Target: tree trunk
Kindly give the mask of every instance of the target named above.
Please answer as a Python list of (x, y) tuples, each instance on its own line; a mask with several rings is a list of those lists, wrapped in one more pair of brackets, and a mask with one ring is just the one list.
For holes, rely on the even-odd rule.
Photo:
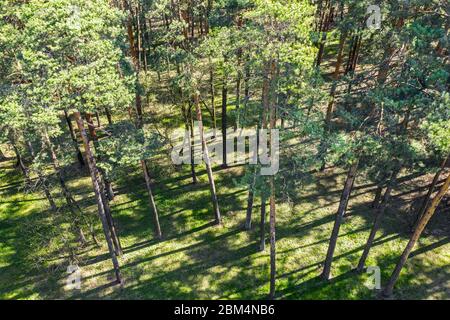
[(347, 36), (347, 32), (345, 31), (341, 33), (340, 39), (339, 46), (335, 68), (334, 74), (333, 76), (334, 80), (337, 80), (339, 76), (340, 68), (342, 64), (343, 60), (343, 51), (345, 43)]
[(214, 71), (211, 60), (210, 58), (209, 79), (211, 102), (212, 118), (214, 134), (214, 136), (215, 138), (217, 126), (216, 121), (216, 115), (215, 100), (215, 96), (214, 77)]
[[(276, 272), (276, 205), (275, 198), (276, 194), (275, 185), (275, 179), (273, 174), (269, 179), (270, 179), (270, 249), (270, 291), (269, 295), (272, 300), (275, 296)], [(270, 138), (270, 145), (273, 145), (272, 141), (273, 137), (271, 131), (276, 129), (276, 83), (278, 75), (276, 71), (278, 66), (275, 60), (271, 60), (271, 73), (269, 98), (270, 104), (270, 131), (271, 129)], [(271, 153), (274, 153), (275, 151), (271, 149)]]
[(450, 159), (450, 156), (447, 156), (443, 161), (440, 167), (440, 168), (436, 173), (426, 195), (418, 212), (417, 219), (416, 217), (416, 221), (414, 224), (414, 229), (420, 220), (429, 204), (432, 195), (441, 175), (445, 169), (445, 168), (447, 164)]
[(269, 295), (272, 300), (275, 295), (276, 268), (276, 239), (275, 228), (276, 224), (275, 191), (274, 179), (273, 175), (270, 179), (270, 187), (271, 191), (270, 200), (270, 291)]
[(222, 137), (223, 141), (222, 145), (223, 151), (223, 163), (222, 167), (227, 169), (227, 146), (226, 142), (227, 134), (227, 94), (228, 92), (227, 83), (226, 79), (223, 80), (222, 93)]
[[(107, 221), (111, 234), (111, 236), (115, 250), (116, 256), (121, 256), (123, 252), (122, 248), (118, 234), (116, 225), (110, 208), (109, 201), (114, 199), (114, 192), (110, 181), (106, 172), (100, 168), (96, 167), (96, 169), (99, 174), (98, 180), (99, 184), (101, 200), (103, 201), (104, 210)], [(93, 142), (95, 147), (98, 147), (98, 136), (90, 113), (85, 114), (90, 136)]]
[(213, 206), (216, 224), (221, 224), (221, 216), (217, 197), (215, 184), (212, 170), (206, 140), (204, 136), (204, 133), (201, 110), (199, 102), (199, 94), (197, 91), (194, 95), (194, 102), (196, 109), (197, 116), (197, 120), (199, 125), (200, 137), (202, 145), (208, 178), (209, 182), (210, 190)]
[(85, 162), (83, 158), (83, 156), (79, 148), (76, 136), (73, 128), (72, 123), (68, 114), (66, 110), (64, 110), (65, 118), (68, 125), (70, 135), (73, 142), (73, 146), (74, 146), (77, 157), (80, 167), (84, 167), (85, 166)]
[(118, 260), (114, 251), (113, 244), (105, 213), (104, 205), (101, 197), (101, 193), (98, 178), (98, 173), (96, 167), (95, 159), (90, 148), (88, 138), (85, 130), (83, 121), (79, 112), (78, 111), (74, 113), (75, 117), (83, 142), (86, 151), (86, 155), (87, 161), (90, 171), (91, 178), (98, 207), (98, 212), (102, 225), (104, 233), (107, 243), (109, 252), (113, 265), (117, 282), (122, 285), (122, 281), (119, 264)]
[(25, 183), (29, 185), (31, 185), (31, 178), (30, 176), (28, 167), (25, 164), (23, 160), (23, 158), (17, 146), (14, 137), (11, 141), (12, 146), (16, 156), (17, 161), (16, 166), (19, 167), (22, 172), (24, 176)]
[(437, 195), (433, 199), (425, 212), (420, 219), (414, 231), (395, 268), (387, 285), (383, 291), (383, 295), (388, 297), (392, 295), (394, 286), (398, 279), (402, 269), (406, 262), (409, 256), (417, 241), (421, 235), (424, 229), (435, 212), (444, 195), (445, 195), (449, 188), (450, 184), (450, 173), (446, 179), (444, 183), (441, 187)]
[(266, 213), (266, 199), (263, 193), (261, 196), (261, 210), (260, 215), (261, 213), (260, 220), (260, 251), (264, 251), (265, 249), (265, 245), (266, 241), (265, 236)]
[(331, 123), (332, 117), (334, 110), (334, 102), (337, 85), (337, 83), (335, 80), (332, 85), (330, 95), (330, 99), (327, 108), (325, 120), (326, 127), (328, 131), (331, 131)]
[(360, 272), (364, 269), (365, 263), (371, 248), (383, 216), (390, 198), (392, 189), (396, 185), (397, 177), (400, 171), (400, 167), (393, 172), (390, 180), (388, 184), (381, 203), (377, 209), (373, 225), (364, 249), (356, 270)]
[[(105, 193), (107, 197), (108, 200), (114, 200), (115, 196), (115, 194), (112, 185), (107, 173), (103, 170), (99, 168), (99, 172), (101, 176), (102, 180), (104, 184)], [(98, 146), (98, 136), (96, 130), (96, 128), (93, 123), (92, 115), (90, 113), (86, 113), (85, 115), (88, 126), (91, 139), (93, 142), (95, 147), (97, 148)]]
[(107, 107), (105, 107), (105, 112), (108, 122), (109, 125), (112, 125), (113, 124), (111, 112), (109, 108)]
[(162, 235), (157, 208), (154, 199), (152, 191), (151, 182), (146, 162), (143, 160), (141, 160), (141, 164), (144, 174), (147, 190), (149, 196), (149, 200), (152, 208), (154, 220), (155, 230), (156, 237), (159, 239), (162, 239)]
[(383, 190), (383, 186), (381, 185), (379, 186), (378, 186), (376, 190), (374, 199), (372, 203), (371, 204), (371, 208), (377, 209), (378, 208), (381, 197)]
[(182, 112), (185, 123), (185, 129), (188, 134), (189, 140), (188, 142), (190, 146), (190, 164), (192, 180), (192, 184), (197, 184), (197, 178), (195, 169), (194, 156), (194, 133), (192, 125), (191, 126), (192, 122), (191, 109), (186, 109), (183, 105), (182, 110)]
[(326, 259), (324, 263), (324, 268), (321, 277), (326, 280), (330, 279), (331, 268), (334, 252), (336, 245), (339, 233), (339, 231), (345, 212), (352, 189), (353, 183), (355, 179), (357, 171), (359, 161), (357, 159), (352, 165), (349, 170), (341, 197), (337, 213), (336, 214), (335, 221), (328, 248)]

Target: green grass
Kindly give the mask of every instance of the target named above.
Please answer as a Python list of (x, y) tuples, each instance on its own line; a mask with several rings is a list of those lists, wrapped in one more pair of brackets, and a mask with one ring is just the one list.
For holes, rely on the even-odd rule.
[[(23, 194), (18, 188), (21, 184), (21, 177), (12, 166), (12, 161), (0, 162), (0, 298), (7, 299), (266, 299), (269, 288), (269, 251), (258, 252), (258, 238), (259, 202), (254, 206), (254, 229), (247, 233), (243, 228), (247, 190), (235, 186), (231, 178), (241, 175), (241, 168), (216, 169), (217, 186), (224, 226), (214, 226), (206, 173), (201, 171), (199, 186), (191, 186), (187, 167), (178, 172), (169, 169), (156, 173), (155, 195), (165, 240), (157, 242), (153, 236), (152, 218), (142, 178), (138, 172), (133, 172), (126, 178), (115, 183), (119, 194), (112, 204), (113, 214), (119, 226), (120, 235), (125, 254), (119, 259), (125, 282), (123, 290), (112, 284), (113, 274), (104, 239), (99, 237), (103, 245), (100, 249), (92, 245), (80, 250), (80, 266), (82, 270), (82, 287), (80, 291), (66, 291), (64, 287), (67, 275), (64, 270), (67, 264), (65, 258), (42, 261), (42, 265), (31, 263), (30, 257), (35, 255), (24, 231), (31, 224), (52, 223), (46, 202), (40, 194)], [(342, 226), (333, 264), (333, 279), (327, 283), (318, 278), (326, 251), (345, 173), (334, 168), (316, 176), (313, 182), (297, 190), (297, 196), (290, 204), (280, 201), (277, 205), (277, 299), (376, 299), (377, 292), (366, 287), (367, 274), (358, 275), (350, 271), (357, 263), (369, 231), (372, 213), (368, 205), (373, 196), (374, 186), (362, 179), (357, 181), (349, 209), (350, 215)], [(432, 222), (404, 269), (395, 291), (396, 298), (431, 299), (450, 299), (450, 247), (447, 229), (448, 219)], [(382, 283), (386, 282), (407, 240), (407, 224), (402, 212), (405, 200), (401, 193), (414, 184), (406, 176), (402, 188), (396, 191), (396, 199), (387, 214), (370, 255), (367, 264), (381, 266)], [(81, 201), (85, 214), (96, 219), (92, 190), (87, 176), (70, 180), (70, 187)], [(43, 251), (55, 254), (58, 249), (50, 243)], [(102, 234), (97, 221), (98, 235)]]

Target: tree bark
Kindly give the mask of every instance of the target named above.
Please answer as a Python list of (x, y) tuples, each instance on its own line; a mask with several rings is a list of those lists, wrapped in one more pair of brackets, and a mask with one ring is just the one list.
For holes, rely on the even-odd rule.
[(147, 190), (149, 197), (149, 201), (151, 205), (153, 213), (156, 237), (159, 239), (162, 239), (162, 234), (159, 219), (157, 208), (155, 202), (152, 191), (150, 176), (148, 170), (146, 162), (143, 160), (141, 160), (141, 164), (144, 174)]
[(270, 200), (270, 291), (269, 295), (272, 300), (275, 295), (276, 270), (276, 224), (275, 191), (274, 178), (272, 175), (270, 178), (270, 187), (271, 191)]
[(85, 130), (83, 121), (79, 112), (78, 111), (74, 113), (75, 117), (83, 142), (86, 152), (86, 156), (90, 172), (92, 182), (97, 203), (98, 207), (98, 213), (100, 218), (107, 243), (109, 252), (113, 265), (117, 282), (122, 285), (122, 280), (119, 263), (113, 248), (113, 243), (111, 237), (110, 231), (106, 217), (103, 202), (101, 198), (101, 193), (98, 178), (98, 173), (96, 167), (95, 159), (90, 148), (88, 138)]
[(210, 63), (209, 74), (209, 81), (211, 101), (212, 118), (214, 134), (214, 136), (216, 135), (216, 131), (217, 127), (216, 118), (215, 98), (214, 76), (214, 71), (211, 60), (210, 58), (209, 65)]
[(206, 140), (204, 136), (204, 132), (202, 118), (201, 108), (199, 102), (199, 94), (197, 91), (194, 95), (194, 102), (196, 109), (197, 116), (197, 120), (199, 125), (200, 137), (203, 151), (204, 155), (204, 159), (209, 182), (210, 190), (213, 206), (216, 224), (221, 224), (221, 216), (217, 196), (215, 184), (212, 170)]
[(445, 158), (441, 164), (440, 168), (436, 173), (426, 195), (418, 212), (417, 218), (415, 223), (414, 224), (414, 229), (417, 224), (420, 220), (429, 204), (432, 195), (441, 175), (445, 169), (445, 168), (447, 164), (450, 159), (450, 155)]
[(356, 176), (359, 161), (357, 159), (351, 166), (349, 170), (341, 197), (337, 213), (336, 214), (335, 221), (329, 244), (326, 258), (324, 264), (324, 268), (321, 277), (325, 280), (330, 280), (331, 267), (334, 253), (339, 233), (339, 231), (345, 212), (352, 189), (352, 186)]
[(265, 236), (266, 213), (266, 199), (263, 193), (261, 196), (261, 202), (260, 221), (260, 251), (264, 251), (265, 249), (265, 245), (266, 241)]
[(74, 146), (77, 157), (80, 167), (81, 168), (85, 166), (85, 160), (84, 162), (83, 156), (78, 145), (77, 139), (74, 131), (72, 123), (69, 116), (66, 109), (65, 111), (64, 109), (65, 118), (68, 125), (70, 135), (73, 142), (73, 146)]
[(337, 80), (339, 76), (340, 68), (342, 64), (343, 60), (343, 55), (344, 47), (347, 36), (347, 31), (345, 31), (341, 33), (337, 58), (335, 69), (333, 76), (334, 80)]
[(227, 96), (228, 92), (227, 83), (226, 79), (224, 78), (223, 82), (222, 91), (222, 138), (223, 144), (222, 142), (223, 154), (223, 162), (222, 166), (223, 168), (227, 168), (227, 146), (226, 142), (227, 134)]
[(379, 186), (378, 186), (376, 190), (374, 199), (372, 203), (371, 204), (371, 208), (373, 208), (377, 209), (380, 203), (379, 204), (383, 190), (383, 186), (381, 185)]
[(192, 125), (191, 126), (192, 122), (191, 110), (190, 106), (187, 110), (183, 105), (182, 108), (182, 112), (185, 123), (185, 129), (188, 134), (189, 140), (188, 142), (190, 146), (190, 164), (192, 180), (192, 184), (197, 184), (197, 178), (195, 169), (194, 156), (194, 133)]
[(419, 221), (414, 232), (411, 237), (398, 262), (393, 272), (387, 285), (384, 289), (382, 295), (388, 297), (392, 295), (394, 286), (398, 279), (402, 269), (406, 262), (410, 254), (416, 243), (420, 237), (424, 229), (435, 212), (439, 204), (444, 196), (448, 190), (450, 185), (450, 173), (446, 179), (444, 183), (441, 187), (437, 195), (433, 199), (425, 212)]
[(367, 241), (361, 257), (356, 270), (360, 272), (364, 269), (365, 263), (371, 248), (377, 232), (388, 203), (390, 199), (392, 188), (396, 185), (397, 177), (400, 171), (400, 167), (393, 172), (383, 197), (382, 201), (377, 210), (372, 228)]
[[(273, 174), (269, 179), (270, 179), (270, 225), (270, 290), (269, 297), (274, 300), (276, 287), (275, 288), (276, 280), (276, 200), (275, 179)], [(273, 145), (272, 141), (273, 137), (272, 134), (272, 130), (276, 130), (276, 90), (277, 72), (276, 72), (278, 65), (275, 60), (272, 60), (270, 65), (271, 71), (270, 88), (269, 97), (269, 101), (271, 101), (270, 110), (270, 127), (271, 131), (270, 135), (270, 145)], [(271, 154), (276, 151), (271, 150)]]

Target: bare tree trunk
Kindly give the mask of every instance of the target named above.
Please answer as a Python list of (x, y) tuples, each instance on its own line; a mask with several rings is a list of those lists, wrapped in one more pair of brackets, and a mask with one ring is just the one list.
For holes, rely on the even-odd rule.
[(276, 219), (275, 196), (275, 191), (274, 178), (273, 175), (270, 179), (270, 187), (271, 191), (270, 200), (270, 291), (269, 295), (272, 300), (275, 295), (276, 269), (276, 228), (275, 230), (276, 224)]
[(264, 251), (265, 249), (265, 245), (266, 241), (265, 236), (266, 213), (266, 199), (264, 195), (264, 194), (261, 195), (261, 199), (260, 224), (260, 251)]
[[(103, 203), (105, 214), (111, 234), (111, 236), (117, 257), (123, 254), (122, 248), (113, 216), (110, 208), (109, 201), (114, 199), (114, 193), (111, 182), (109, 181), (108, 176), (106, 172), (100, 168), (96, 167), (97, 172), (99, 173), (98, 182), (99, 182), (100, 194)], [(93, 142), (95, 147), (98, 147), (98, 138), (96, 130), (92, 120), (92, 115), (89, 113), (85, 113), (86, 121), (88, 125), (89, 134)]]
[[(101, 176), (102, 180), (104, 184), (105, 193), (109, 201), (110, 200), (114, 200), (115, 196), (114, 190), (113, 189), (112, 184), (108, 176), (107, 172), (106, 172), (100, 168), (99, 167), (99, 172)], [(96, 148), (98, 147), (98, 138), (96, 130), (96, 128), (93, 123), (92, 115), (90, 113), (86, 113), (85, 115), (86, 117), (86, 121), (88, 125), (90, 136)]]
[(227, 169), (227, 146), (226, 142), (227, 134), (227, 96), (228, 92), (227, 83), (226, 79), (224, 78), (223, 82), (222, 91), (222, 137), (223, 141), (222, 145), (223, 149), (223, 163), (222, 167)]
[(213, 127), (214, 133), (214, 137), (216, 134), (217, 125), (216, 120), (216, 116), (215, 97), (214, 76), (214, 70), (212, 65), (211, 58), (209, 62), (210, 66), (209, 71), (210, 92), (212, 116)]
[(114, 251), (113, 244), (105, 213), (104, 208), (103, 202), (101, 198), (101, 193), (98, 178), (98, 173), (96, 167), (95, 159), (90, 148), (88, 138), (85, 130), (83, 121), (79, 112), (78, 111), (74, 113), (77, 124), (83, 141), (84, 147), (86, 151), (86, 156), (90, 172), (92, 182), (97, 203), (98, 207), (98, 212), (102, 225), (104, 233), (107, 243), (110, 255), (113, 265), (117, 282), (122, 285), (122, 281), (119, 264), (118, 260)]
[(209, 154), (204, 133), (201, 110), (199, 102), (199, 94), (197, 91), (194, 95), (194, 102), (196, 109), (197, 116), (197, 120), (199, 124), (200, 137), (202, 145), (206, 167), (209, 183), (211, 196), (214, 210), (215, 220), (216, 224), (221, 224), (221, 216), (217, 197), (215, 184), (212, 170), (210, 161)]
[(340, 68), (342, 64), (343, 60), (343, 51), (345, 43), (347, 36), (347, 32), (345, 31), (341, 33), (340, 39), (339, 46), (335, 68), (334, 74), (333, 76), (334, 80), (337, 80), (339, 76)]
[(147, 190), (149, 196), (149, 200), (152, 208), (154, 220), (155, 228), (155, 232), (156, 236), (158, 239), (162, 239), (162, 235), (157, 208), (154, 199), (152, 191), (150, 176), (148, 170), (146, 162), (143, 160), (141, 160), (141, 164), (144, 174)]
[[(275, 297), (276, 283), (276, 200), (275, 179), (273, 174), (270, 178), (270, 248), (270, 291), (269, 295), (272, 300)], [(277, 76), (276, 72), (277, 68), (277, 63), (274, 59), (271, 62), (271, 75), (270, 84), (269, 101), (271, 101), (270, 112), (270, 127), (271, 131), (270, 136), (270, 145), (273, 146), (272, 139), (273, 139), (272, 130), (276, 130), (276, 86)], [(271, 150), (271, 154), (275, 152), (275, 150)]]
[(16, 167), (19, 167), (22, 172), (24, 176), (25, 183), (28, 185), (31, 185), (31, 179), (28, 167), (24, 164), (23, 158), (17, 145), (16, 144), (15, 138), (13, 137), (14, 133), (11, 136), (10, 141), (11, 139), (11, 144), (15, 153), (17, 161), (16, 163)]
[(187, 110), (183, 105), (182, 110), (182, 112), (185, 123), (185, 129), (188, 134), (189, 140), (188, 142), (190, 147), (190, 164), (192, 180), (192, 184), (197, 184), (197, 178), (195, 169), (194, 156), (194, 131), (192, 125), (192, 121), (191, 110), (190, 106)]
[(399, 174), (401, 168), (394, 169), (394, 170), (388, 184), (381, 203), (377, 209), (373, 225), (364, 249), (356, 270), (360, 272), (364, 269), (365, 263), (371, 248), (383, 216), (385, 212), (388, 203), (391, 196), (391, 192), (396, 183), (398, 174)]
[(326, 280), (330, 279), (331, 268), (334, 252), (336, 245), (339, 233), (339, 231), (345, 212), (352, 189), (353, 183), (355, 179), (357, 171), (359, 161), (357, 159), (352, 165), (349, 170), (341, 197), (338, 209), (336, 216), (334, 225), (329, 244), (326, 258), (324, 264), (324, 268), (321, 277)]
[(105, 107), (105, 112), (108, 122), (109, 125), (112, 125), (113, 124), (111, 112), (109, 108), (107, 107)]
[(450, 156), (447, 156), (443, 161), (440, 167), (440, 168), (436, 173), (426, 195), (418, 212), (417, 219), (416, 217), (416, 221), (414, 224), (414, 229), (420, 220), (429, 204), (434, 190), (438, 182), (441, 175), (445, 169), (446, 166), (450, 159)]
[(398, 279), (402, 269), (406, 262), (409, 256), (417, 241), (420, 237), (424, 229), (435, 212), (444, 195), (445, 195), (449, 188), (450, 184), (450, 173), (446, 179), (444, 183), (441, 187), (437, 195), (433, 199), (425, 212), (420, 219), (413, 234), (412, 235), (397, 264), (391, 276), (387, 286), (383, 289), (383, 295), (388, 297), (392, 295), (394, 286)]
[(371, 204), (371, 208), (378, 208), (381, 197), (383, 190), (383, 186), (381, 185), (379, 185), (376, 190), (374, 199), (372, 203)]
[(73, 129), (72, 123), (69, 116), (66, 109), (65, 111), (64, 109), (65, 118), (68, 125), (70, 135), (73, 142), (73, 146), (74, 146), (77, 157), (80, 167), (84, 167), (85, 165), (85, 163), (81, 152), (79, 148), (76, 136)]

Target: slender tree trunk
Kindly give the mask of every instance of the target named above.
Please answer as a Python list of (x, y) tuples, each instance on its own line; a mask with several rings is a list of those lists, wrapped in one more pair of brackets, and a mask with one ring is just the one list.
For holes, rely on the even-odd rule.
[(149, 200), (152, 208), (154, 220), (155, 230), (156, 237), (159, 239), (162, 239), (162, 234), (159, 219), (157, 208), (155, 202), (152, 191), (151, 182), (146, 162), (143, 160), (141, 160), (141, 164), (144, 174), (147, 190), (149, 196)]
[(97, 203), (98, 207), (98, 213), (100, 218), (107, 243), (110, 255), (113, 265), (117, 282), (122, 285), (122, 281), (119, 264), (118, 260), (114, 251), (113, 244), (105, 213), (104, 208), (103, 202), (101, 198), (101, 193), (98, 178), (98, 173), (96, 167), (95, 159), (90, 148), (88, 138), (85, 130), (83, 121), (79, 112), (75, 112), (74, 114), (83, 142), (86, 152), (86, 156), (90, 172), (92, 182)]
[(441, 164), (440, 168), (436, 173), (426, 195), (418, 212), (417, 219), (416, 217), (416, 221), (414, 224), (414, 230), (416, 226), (416, 225), (423, 215), (429, 204), (434, 190), (438, 182), (441, 175), (445, 169), (446, 166), (450, 159), (450, 156), (447, 156), (443, 161)]
[(275, 230), (276, 224), (276, 216), (275, 191), (274, 178), (273, 175), (270, 179), (270, 187), (271, 191), (270, 200), (270, 291), (269, 295), (272, 300), (275, 295), (276, 270), (276, 228)]
[[(106, 218), (109, 226), (113, 243), (117, 257), (123, 254), (122, 248), (113, 216), (110, 208), (109, 201), (114, 199), (114, 192), (110, 181), (106, 172), (100, 168), (96, 167), (96, 169), (99, 174), (98, 183), (99, 181), (100, 195), (102, 200)], [(95, 147), (98, 148), (98, 138), (96, 130), (92, 120), (92, 115), (89, 113), (85, 113), (86, 121), (88, 125), (89, 133), (90, 137), (93, 142)]]
[[(109, 200), (114, 200), (115, 196), (114, 190), (113, 189), (112, 184), (107, 173), (103, 170), (99, 168), (99, 170), (102, 180), (104, 183), (105, 192), (108, 199)], [(89, 130), (91, 140), (93, 141), (95, 147), (98, 148), (98, 138), (96, 128), (93, 123), (92, 115), (88, 113), (85, 114), (85, 115)]]
[(377, 232), (383, 216), (385, 212), (386, 208), (391, 196), (391, 192), (396, 183), (398, 174), (400, 171), (400, 167), (393, 172), (390, 180), (388, 184), (381, 203), (378, 208), (375, 217), (373, 225), (367, 241), (361, 257), (356, 270), (360, 272), (364, 269), (365, 263), (371, 248)]
[(330, 95), (330, 99), (328, 103), (325, 120), (326, 127), (329, 132), (331, 129), (331, 123), (332, 117), (334, 110), (334, 102), (337, 85), (337, 83), (335, 80), (332, 85)]
[(17, 146), (14, 137), (11, 141), (12, 146), (16, 156), (17, 162), (16, 166), (19, 167), (22, 172), (24, 176), (25, 183), (29, 185), (31, 185), (31, 179), (28, 167), (25, 164), (23, 160), (23, 158)]
[(213, 206), (216, 224), (221, 224), (221, 216), (217, 197), (215, 184), (212, 170), (209, 155), (208, 149), (205, 137), (204, 138), (204, 133), (201, 110), (199, 102), (199, 94), (197, 91), (194, 95), (194, 102), (196, 109), (198, 125), (199, 125), (200, 137), (202, 145), (208, 178), (209, 182), (210, 190)]
[[(272, 300), (275, 296), (276, 285), (276, 200), (275, 179), (273, 175), (269, 177), (270, 190), (271, 194), (270, 195), (270, 262), (270, 291), (269, 295)], [(277, 95), (276, 88), (276, 84), (278, 75), (277, 70), (278, 65), (276, 61), (272, 59), (271, 64), (271, 73), (269, 98), (270, 104), (270, 127), (271, 131), (270, 135), (270, 145), (273, 145), (272, 141), (273, 137), (272, 134), (272, 130), (276, 130), (276, 99)], [(275, 152), (275, 150), (271, 150), (271, 154)]]
[(266, 199), (263, 193), (261, 196), (261, 202), (260, 221), (260, 251), (264, 251), (266, 242), (265, 235), (266, 214)]
[(228, 92), (227, 83), (226, 79), (224, 78), (223, 82), (222, 91), (222, 137), (223, 141), (222, 145), (223, 151), (223, 163), (222, 167), (227, 169), (227, 146), (226, 142), (227, 134), (227, 96)]
[(359, 161), (357, 159), (352, 165), (349, 170), (341, 197), (338, 209), (336, 216), (335, 221), (328, 248), (326, 259), (324, 263), (324, 268), (321, 277), (326, 280), (330, 279), (331, 268), (332, 262), (341, 224), (343, 219), (349, 198), (352, 190), (352, 186), (356, 176)]
[(192, 125), (191, 126), (192, 122), (191, 109), (186, 109), (183, 105), (182, 110), (182, 112), (185, 123), (185, 128), (186, 132), (188, 132), (189, 141), (188, 141), (190, 148), (190, 164), (192, 180), (192, 184), (197, 184), (197, 178), (195, 169), (194, 156), (194, 133)]
[(108, 122), (109, 125), (112, 125), (113, 124), (111, 112), (109, 108), (107, 107), (105, 107), (105, 112)]
[(383, 190), (383, 186), (381, 185), (379, 186), (378, 186), (376, 190), (374, 199), (372, 203), (371, 204), (371, 208), (378, 208), (381, 197)]
[(339, 46), (335, 68), (334, 74), (333, 76), (334, 80), (337, 80), (339, 76), (340, 69), (342, 65), (343, 59), (343, 54), (345, 43), (347, 36), (347, 32), (345, 31), (341, 33), (340, 39)]
[(210, 64), (209, 73), (209, 83), (211, 100), (212, 120), (213, 124), (214, 136), (216, 135), (216, 131), (217, 127), (216, 118), (215, 98), (214, 76), (214, 70), (212, 65), (211, 58), (209, 64)]
[(74, 131), (72, 123), (69, 116), (66, 109), (65, 111), (64, 109), (65, 118), (68, 125), (70, 135), (73, 142), (73, 146), (74, 146), (77, 157), (80, 167), (84, 167), (85, 165), (84, 159), (79, 147), (78, 144), (77, 138)]
[(450, 185), (450, 173), (446, 179), (444, 183), (441, 187), (437, 195), (433, 199), (425, 212), (420, 219), (413, 234), (412, 235), (397, 264), (393, 272), (387, 285), (383, 291), (383, 296), (392, 296), (394, 286), (398, 279), (402, 269), (406, 262), (410, 254), (416, 243), (420, 237), (424, 229), (435, 212), (439, 204), (444, 196), (448, 190)]

